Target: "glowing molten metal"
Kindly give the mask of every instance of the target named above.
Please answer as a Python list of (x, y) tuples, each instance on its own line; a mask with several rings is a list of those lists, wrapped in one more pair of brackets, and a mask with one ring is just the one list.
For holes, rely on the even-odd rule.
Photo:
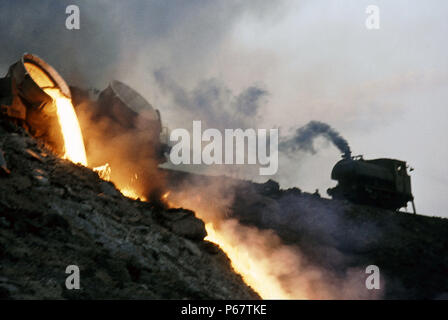
[(65, 153), (64, 158), (68, 159), (75, 163), (79, 163), (87, 167), (87, 159), (82, 135), (79, 123), (73, 106), (71, 100), (62, 94), (58, 88), (46, 88), (45, 91), (48, 95), (52, 97), (56, 104), (57, 114), (63, 137), (64, 141)]
[(242, 277), (245, 283), (249, 285), (255, 291), (264, 299), (292, 299), (291, 294), (285, 291), (277, 280), (269, 271), (270, 268), (257, 258), (255, 253), (245, 246), (240, 246), (231, 239), (232, 237), (214, 228), (213, 224), (207, 222), (206, 226), (207, 234), (206, 240), (213, 242), (219, 245), (229, 258), (233, 267)]

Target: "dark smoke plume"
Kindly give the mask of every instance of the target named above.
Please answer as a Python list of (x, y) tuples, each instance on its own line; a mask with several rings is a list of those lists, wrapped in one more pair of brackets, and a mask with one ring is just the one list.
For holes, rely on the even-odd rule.
[(204, 126), (211, 128), (217, 128), (223, 130), (227, 128), (244, 128), (255, 127), (260, 108), (262, 107), (269, 93), (268, 91), (256, 84), (243, 89), (240, 93), (235, 93), (221, 81), (215, 78), (207, 79), (201, 81), (190, 91), (176, 81), (166, 70), (161, 69), (154, 72), (154, 77), (158, 86), (165, 95), (171, 98), (173, 103), (183, 115), (183, 120), (200, 120), (204, 122)]
[(347, 141), (340, 135), (337, 131), (327, 124), (319, 121), (312, 121), (302, 127), (297, 129), (294, 136), (284, 141), (280, 144), (280, 148), (285, 151), (290, 152), (294, 152), (300, 150), (306, 151), (314, 154), (316, 152), (313, 146), (314, 139), (318, 137), (323, 137), (334, 144), (343, 154), (348, 159), (351, 155), (351, 151)]

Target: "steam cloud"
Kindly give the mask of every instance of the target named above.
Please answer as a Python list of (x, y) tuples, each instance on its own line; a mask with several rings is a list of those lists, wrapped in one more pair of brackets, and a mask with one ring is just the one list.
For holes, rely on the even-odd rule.
[(280, 144), (280, 148), (288, 152), (294, 152), (300, 150), (306, 151), (314, 154), (316, 152), (313, 145), (314, 139), (318, 137), (323, 137), (334, 144), (339, 150), (343, 153), (344, 157), (350, 157), (351, 151), (348, 143), (337, 131), (327, 124), (319, 121), (312, 121), (302, 127), (297, 129), (294, 136), (284, 141)]

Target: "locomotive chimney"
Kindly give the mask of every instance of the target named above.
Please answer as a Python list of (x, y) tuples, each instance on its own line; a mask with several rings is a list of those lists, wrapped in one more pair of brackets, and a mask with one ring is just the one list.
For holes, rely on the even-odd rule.
[(342, 154), (342, 158), (345, 159), (352, 159), (351, 152), (352, 151), (348, 150), (346, 152)]

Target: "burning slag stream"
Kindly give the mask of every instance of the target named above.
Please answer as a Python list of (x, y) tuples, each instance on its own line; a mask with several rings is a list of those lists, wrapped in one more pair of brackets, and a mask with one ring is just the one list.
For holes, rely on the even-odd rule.
[[(217, 244), (228, 256), (235, 271), (240, 274), (246, 283), (250, 286), (264, 299), (276, 299), (307, 298), (301, 294), (291, 294), (283, 289), (276, 276), (271, 273), (273, 263), (269, 257), (260, 257), (260, 251), (255, 247), (239, 243), (236, 239), (239, 237), (232, 233), (237, 232), (235, 227), (236, 221), (230, 220), (221, 223), (219, 228), (206, 219), (207, 215), (201, 214), (201, 210), (193, 207), (199, 217), (205, 221), (208, 235), (205, 239)], [(54, 99), (57, 109), (58, 120), (61, 128), (64, 141), (65, 153), (63, 157), (75, 163), (87, 166), (88, 162), (86, 155), (81, 129), (74, 109), (71, 100), (63, 95), (59, 89), (52, 88), (48, 88), (44, 91)], [(145, 202), (145, 198), (137, 193), (133, 188), (128, 186), (124, 187), (117, 186), (124, 195), (134, 199), (139, 198)], [(98, 172), (101, 178), (109, 180), (111, 167), (107, 164), (94, 169)], [(169, 196), (169, 192), (163, 196), (164, 200)], [(263, 236), (259, 233), (258, 238)], [(227, 229), (228, 233), (223, 229)]]
[(58, 88), (45, 88), (44, 91), (53, 98), (56, 106), (57, 114), (63, 137), (65, 152), (64, 158), (71, 160), (72, 162), (81, 164), (87, 167), (87, 160), (83, 138), (79, 123), (74, 108), (70, 99), (64, 96)]

